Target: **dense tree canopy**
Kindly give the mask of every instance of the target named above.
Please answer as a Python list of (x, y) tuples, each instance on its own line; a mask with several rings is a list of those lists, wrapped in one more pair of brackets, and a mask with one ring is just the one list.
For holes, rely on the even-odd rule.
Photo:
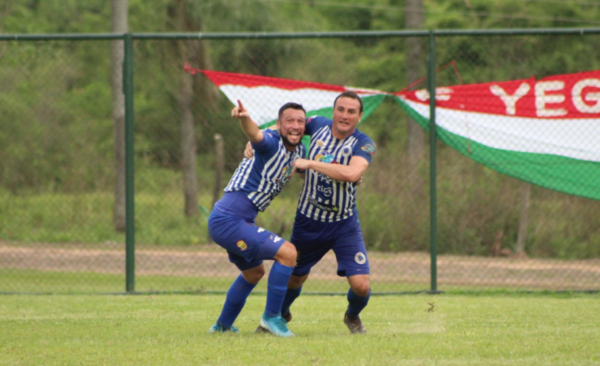
[[(67, 192), (111, 191), (114, 171), (109, 41), (10, 41), (0, 41), (0, 193)], [(407, 87), (405, 41), (400, 38), (374, 38), (200, 41), (205, 56), (192, 52), (198, 41), (135, 41), (135, 68), (136, 167), (143, 187), (171, 188), (160, 173), (150, 179), (145, 174), (158, 168), (175, 174), (181, 168), (180, 131), (181, 113), (179, 109), (183, 64), (188, 61), (193, 66), (342, 85), (372, 88), (393, 92)], [(370, 30), (402, 30), (414, 11), (401, 0), (129, 0), (129, 32), (310, 32)], [(447, 67), (436, 76), (438, 85), (498, 81), (600, 69), (600, 59), (593, 57), (600, 48), (599, 36), (588, 36), (484, 36), (438, 37), (436, 59), (440, 67), (454, 61), (456, 71)], [(600, 2), (588, 0), (423, 0), (425, 29), (463, 29), (600, 27)], [(84, 33), (110, 33), (110, 2), (98, 0), (4, 0), (0, 6), (0, 31), (5, 34)], [(397, 193), (402, 181), (406, 140), (405, 117), (393, 103), (384, 103), (362, 128), (374, 138), (382, 152), (370, 170), (373, 189), (366, 199), (381, 203), (380, 194), (398, 198), (399, 204), (371, 212), (371, 217), (382, 223), (397, 214), (397, 207), (415, 199)], [(238, 163), (245, 139), (229, 115), (230, 103), (198, 75), (194, 79), (194, 120), (201, 192), (211, 192), (214, 134), (224, 135), (227, 143), (227, 168), (230, 172)], [(481, 231), (451, 220), (459, 215), (450, 213), (440, 230), (463, 226), (467, 243), (475, 236), (491, 242), (499, 227), (508, 227), (507, 231), (515, 233), (514, 205), (508, 200), (489, 201), (497, 191), (513, 192), (500, 178), (473, 194), (469, 204), (447, 205), (466, 212), (485, 213), (489, 220), (480, 225)], [(389, 250), (391, 243), (405, 242), (408, 249), (422, 249), (426, 231), (421, 227), (392, 231), (375, 222), (365, 230), (370, 242)], [(454, 165), (463, 173), (476, 179), (490, 179), (488, 170), (474, 172), (472, 167)], [(449, 166), (459, 161), (442, 152)], [(409, 210), (401, 214), (407, 217), (420, 215)], [(425, 53), (420, 61), (425, 75)], [(425, 166), (418, 171), (427, 178)], [(449, 178), (440, 189), (450, 187)]]

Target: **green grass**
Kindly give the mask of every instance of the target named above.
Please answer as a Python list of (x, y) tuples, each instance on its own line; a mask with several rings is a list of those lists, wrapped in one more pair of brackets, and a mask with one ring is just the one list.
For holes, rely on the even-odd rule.
[[(296, 334), (295, 338), (285, 339), (253, 334), (264, 306), (265, 296), (251, 296), (236, 323), (242, 334), (206, 334), (207, 330), (217, 318), (224, 299), (223, 295), (57, 296), (37, 296), (9, 295), (0, 297), (0, 365), (34, 364), (55, 365), (85, 364), (220, 365), (529, 365), (597, 365), (600, 360), (600, 295), (579, 295), (565, 296), (538, 295), (518, 296), (497, 296), (429, 295), (373, 297), (362, 316), (370, 334), (363, 336), (350, 335), (341, 320), (346, 304), (345, 298), (340, 296), (301, 296), (293, 307), (294, 319), (289, 326)], [(430, 303), (435, 305), (430, 313)]]

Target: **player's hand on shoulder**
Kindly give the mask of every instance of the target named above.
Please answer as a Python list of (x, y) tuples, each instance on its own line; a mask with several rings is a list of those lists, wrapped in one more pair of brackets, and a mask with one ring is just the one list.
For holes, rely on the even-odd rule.
[(360, 186), (363, 182), (363, 176), (361, 176), (358, 181), (355, 182), (356, 187), (357, 186)]
[(248, 159), (252, 159), (254, 155), (254, 151), (250, 142), (247, 142), (244, 152), (244, 157)]
[(302, 170), (306, 170), (310, 169), (310, 160), (300, 158), (296, 160), (295, 160), (293, 164), (294, 171), (298, 169)]

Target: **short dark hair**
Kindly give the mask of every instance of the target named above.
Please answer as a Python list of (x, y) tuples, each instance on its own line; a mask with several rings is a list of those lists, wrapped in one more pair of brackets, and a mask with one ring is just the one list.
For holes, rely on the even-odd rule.
[(291, 102), (287, 102), (289, 103), (285, 103), (279, 110), (278, 114), (278, 118), (281, 118), (282, 115), (285, 110), (289, 109), (302, 110), (306, 116), (306, 111), (302, 105), (297, 103)]
[(334, 109), (338, 99), (343, 97), (358, 100), (360, 104), (360, 113), (363, 113), (363, 103), (361, 99), (356, 92), (349, 90), (347, 90), (338, 95), (334, 101)]

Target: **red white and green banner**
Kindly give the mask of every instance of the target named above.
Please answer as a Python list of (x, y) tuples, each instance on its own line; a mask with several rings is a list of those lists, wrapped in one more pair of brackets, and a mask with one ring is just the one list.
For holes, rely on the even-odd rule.
[[(579, 73), (551, 76), (538, 80), (532, 79), (442, 87), (436, 89), (436, 125), (438, 138), (466, 156), (501, 173), (547, 188), (571, 194), (600, 200), (600, 70)], [(240, 99), (248, 109), (251, 116), (262, 128), (275, 124), (279, 107), (289, 101), (301, 103), (307, 111), (308, 116), (320, 115), (332, 118), (334, 98), (345, 90), (353, 90), (360, 95), (364, 105), (363, 121), (371, 114), (389, 94), (375, 90), (261, 76), (193, 69), (186, 64), (185, 69), (192, 74), (199, 72), (211, 79), (234, 104)], [(427, 90), (393, 93), (393, 97), (406, 113), (424, 128), (429, 130), (429, 94)]]
[(342, 91), (353, 90), (360, 96), (363, 102), (363, 120), (367, 118), (380, 104), (387, 95), (381, 91), (303, 81), (244, 74), (212, 71), (197, 69), (193, 69), (186, 64), (185, 70), (193, 74), (199, 72), (207, 76), (228, 98), (232, 103), (237, 104), (237, 100), (241, 100), (252, 118), (262, 128), (268, 127), (276, 123), (279, 107), (288, 102), (301, 103), (307, 112), (307, 117), (318, 115), (332, 118), (334, 100)]
[[(543, 187), (575, 195), (596, 199), (600, 199), (600, 71), (552, 76), (538, 80), (530, 79), (436, 88), (436, 121), (438, 137), (444, 142), (468, 157), (497, 171)], [(394, 93), (396, 101), (409, 115), (425, 129), (429, 129), (429, 93), (425, 90)]]

